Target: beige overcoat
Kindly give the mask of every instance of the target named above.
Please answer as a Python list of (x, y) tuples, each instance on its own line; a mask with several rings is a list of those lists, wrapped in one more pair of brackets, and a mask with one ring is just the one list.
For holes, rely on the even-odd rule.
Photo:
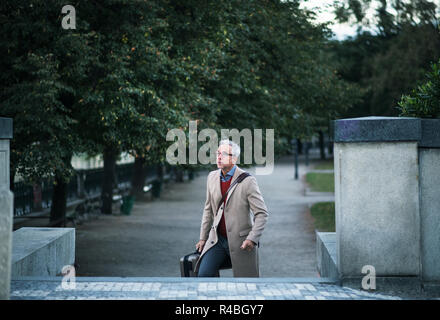
[[(222, 197), (220, 177), (221, 168), (210, 172), (207, 178), (207, 185), (206, 200), (203, 212), (200, 234), (200, 240), (207, 240), (201, 254), (200, 258), (196, 264), (195, 271), (198, 272), (201, 259), (206, 252), (217, 243), (218, 239), (217, 232), (217, 228), (223, 214), (225, 214), (225, 221), (227, 233), (229, 249), (234, 277), (259, 277), (258, 247), (256, 244), (251, 251), (239, 249), (245, 239), (249, 239), (258, 244), (268, 218), (268, 211), (256, 180), (255, 176), (249, 176), (240, 183), (236, 184), (229, 192), (226, 201), (225, 210), (223, 211), (223, 205), (215, 212)], [(237, 166), (231, 181), (231, 185), (244, 170)]]

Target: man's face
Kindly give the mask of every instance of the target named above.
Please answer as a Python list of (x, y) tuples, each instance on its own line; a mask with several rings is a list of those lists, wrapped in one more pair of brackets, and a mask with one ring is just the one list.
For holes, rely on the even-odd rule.
[(218, 149), (217, 150), (217, 167), (221, 169), (228, 169), (232, 167), (235, 163), (237, 158), (232, 156), (232, 147), (229, 145), (220, 145)]

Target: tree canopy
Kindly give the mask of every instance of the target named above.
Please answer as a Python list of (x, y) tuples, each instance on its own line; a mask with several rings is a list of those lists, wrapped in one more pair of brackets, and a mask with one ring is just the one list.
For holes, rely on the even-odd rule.
[(440, 58), (440, 2), (424, 0), (398, 0), (392, 1), (354, 0), (336, 1), (335, 10), (338, 21), (349, 22), (358, 27), (357, 35), (340, 42), (334, 41), (333, 46), (334, 58), (339, 61), (338, 70), (344, 79), (361, 87), (363, 92), (362, 101), (356, 107), (346, 112), (342, 116), (364, 116), (371, 115), (394, 116), (399, 114), (397, 104), (403, 94), (409, 94), (412, 88), (420, 84), (431, 64)]
[(208, 128), (275, 128), (276, 147), (285, 150), (291, 138), (311, 135), (342, 111), (354, 105), (359, 97), (359, 88), (342, 79), (336, 70), (336, 61), (328, 52), (330, 32), (326, 25), (314, 23), (311, 12), (299, 9), (299, 1), (254, 0), (250, 1), (131, 1), (127, 0), (79, 1), (72, 3), (76, 11), (76, 29), (61, 29), (63, 0), (5, 0), (0, 5), (0, 19), (4, 36), (0, 41), (0, 49), (2, 54), (0, 84), (2, 88), (0, 115), (14, 118), (14, 138), (11, 145), (11, 170), (35, 181), (47, 176), (56, 176), (67, 181), (72, 173), (70, 158), (75, 153), (95, 154), (126, 151), (151, 163), (163, 162), (169, 142), (165, 139), (167, 131), (173, 128), (187, 129), (189, 120), (198, 120), (199, 129)]

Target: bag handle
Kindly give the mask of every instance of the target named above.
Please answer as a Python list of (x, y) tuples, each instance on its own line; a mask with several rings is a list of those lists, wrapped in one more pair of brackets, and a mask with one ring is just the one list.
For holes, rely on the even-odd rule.
[(237, 178), (230, 186), (223, 196), (222, 197), (218, 206), (217, 207), (216, 215), (222, 203), (225, 199), (228, 193), (232, 188), (234, 185), (239, 183), (243, 181), (246, 177), (250, 176), (250, 173), (246, 172), (242, 172)]

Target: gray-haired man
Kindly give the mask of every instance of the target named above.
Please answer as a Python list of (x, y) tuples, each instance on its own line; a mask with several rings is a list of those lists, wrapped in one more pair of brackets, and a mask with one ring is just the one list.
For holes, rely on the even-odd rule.
[[(231, 264), (234, 277), (259, 277), (258, 250), (258, 244), (268, 218), (268, 212), (255, 177), (249, 176), (240, 183), (236, 184), (231, 188), (218, 211), (219, 202), (229, 187), (244, 171), (236, 165), (240, 152), (239, 146), (230, 140), (222, 140), (217, 150), (217, 165), (218, 169), (210, 172), (207, 179), (207, 195), (201, 225), (200, 240), (195, 246), (202, 253), (196, 265), (195, 270), (199, 277), (214, 277), (219, 275), (219, 269), (224, 265)], [(253, 222), (250, 213), (250, 209), (253, 214)]]

